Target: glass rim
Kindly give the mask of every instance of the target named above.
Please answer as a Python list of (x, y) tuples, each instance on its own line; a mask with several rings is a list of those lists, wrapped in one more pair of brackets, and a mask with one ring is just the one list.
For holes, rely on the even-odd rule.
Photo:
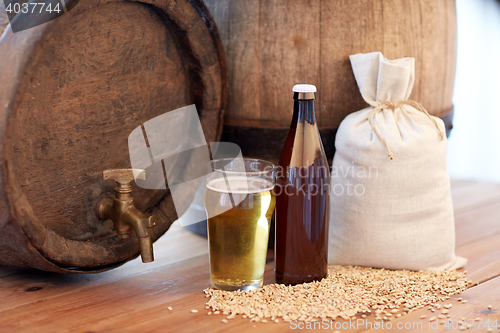
[(261, 159), (251, 158), (245, 158), (243, 157), (242, 159), (244, 162), (249, 161), (254, 162), (258, 162), (264, 164), (273, 168), (271, 170), (253, 171), (241, 171), (227, 170), (219, 168), (215, 168), (214, 165), (215, 162), (226, 161), (232, 161), (236, 159), (234, 158), (221, 158), (210, 160), (209, 163), (213, 171), (217, 171), (226, 173), (231, 174), (248, 174), (253, 175), (266, 174), (272, 172), (276, 170), (276, 165), (273, 163), (269, 161)]

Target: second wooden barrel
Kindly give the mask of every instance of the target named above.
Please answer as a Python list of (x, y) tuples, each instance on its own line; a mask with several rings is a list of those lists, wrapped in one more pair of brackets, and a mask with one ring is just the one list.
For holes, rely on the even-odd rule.
[(449, 130), (451, 126), (452, 100), (456, 59), (456, 9), (454, 0), (280, 0), (273, 1), (256, 0), (205, 0), (217, 24), (225, 49), (227, 61), (229, 94), (224, 123), (223, 140), (235, 142), (241, 146), (244, 154), (274, 159), (279, 157), (293, 112), (292, 85), (299, 83), (309, 83), (317, 86), (316, 114), (327, 154), (332, 159), (334, 148), (334, 135), (340, 123), (346, 115), (367, 106), (362, 99), (354, 78), (349, 60), (350, 54), (380, 51), (389, 59), (413, 56), (416, 60), (416, 79), (411, 98), (423, 104), (431, 114), (444, 118)]

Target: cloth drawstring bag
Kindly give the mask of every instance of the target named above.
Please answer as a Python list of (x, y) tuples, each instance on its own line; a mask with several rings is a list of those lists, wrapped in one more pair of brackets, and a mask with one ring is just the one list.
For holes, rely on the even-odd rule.
[(415, 79), (415, 62), (413, 57), (387, 61), (380, 52), (350, 55), (353, 71), (363, 99), (371, 106), (348, 115), (340, 125), (335, 140), (336, 151), (332, 166), (330, 194), (331, 205), (330, 209), (329, 264), (365, 266), (392, 269), (427, 270), (455, 269), (464, 266), (468, 260), (455, 255), (455, 241), (454, 218), (446, 160), (447, 143), (444, 124), (442, 120), (429, 114), (421, 104), (409, 99)]

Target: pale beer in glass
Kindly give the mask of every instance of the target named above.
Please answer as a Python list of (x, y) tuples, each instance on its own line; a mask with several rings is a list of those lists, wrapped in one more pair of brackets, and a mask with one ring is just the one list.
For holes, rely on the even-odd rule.
[(275, 205), (275, 196), (273, 192), (275, 167), (272, 163), (260, 160), (248, 159), (231, 160), (225, 159), (211, 161), (212, 172), (208, 175), (204, 202), (208, 217), (208, 231), (211, 283), (214, 288), (226, 290), (251, 290), (262, 286), (267, 252), (270, 223)]

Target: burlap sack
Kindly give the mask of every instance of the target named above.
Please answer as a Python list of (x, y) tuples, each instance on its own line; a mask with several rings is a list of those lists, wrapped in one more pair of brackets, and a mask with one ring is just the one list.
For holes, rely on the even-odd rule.
[(409, 99), (414, 82), (414, 58), (405, 58), (391, 61), (383, 58), (380, 52), (365, 54), (350, 55), (353, 71), (362, 96), (370, 107), (353, 113), (346, 117), (340, 125), (335, 141), (336, 151), (332, 166), (329, 252), (329, 264), (369, 266), (392, 269), (408, 269), (413, 270), (457, 268), (464, 266), (467, 260), (454, 254), (455, 242), (454, 219), (446, 161), (447, 144), (444, 125), (440, 119), (429, 115), (421, 105)]

